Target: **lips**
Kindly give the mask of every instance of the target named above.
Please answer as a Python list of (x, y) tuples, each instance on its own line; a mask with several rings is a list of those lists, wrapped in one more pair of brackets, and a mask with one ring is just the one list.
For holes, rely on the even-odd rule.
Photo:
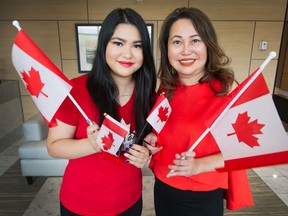
[(179, 63), (184, 66), (189, 66), (193, 64), (194, 64), (195, 60), (196, 59), (192, 59), (188, 58), (190, 59), (183, 59), (179, 60)]
[(131, 67), (129, 66), (133, 65), (133, 63), (129, 61), (130, 62), (124, 61), (119, 61), (119, 65), (120, 64), (125, 67)]

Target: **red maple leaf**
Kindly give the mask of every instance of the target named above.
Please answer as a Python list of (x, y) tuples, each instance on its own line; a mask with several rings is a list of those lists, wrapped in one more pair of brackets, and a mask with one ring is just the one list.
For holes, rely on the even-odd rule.
[(168, 113), (169, 109), (168, 107), (163, 108), (162, 105), (160, 108), (159, 106), (158, 113), (159, 120), (157, 121), (161, 120), (161, 122), (167, 121), (168, 117)]
[(39, 71), (36, 71), (32, 66), (30, 70), (27, 74), (25, 71), (21, 72), (22, 76), (23, 76), (23, 80), (25, 81), (27, 85), (26, 87), (30, 94), (35, 96), (38, 98), (40, 93), (42, 93), (45, 97), (49, 97), (46, 94), (41, 91), (45, 84), (43, 83), (42, 82), (40, 76)]
[(256, 134), (262, 134), (261, 129), (266, 125), (262, 124), (259, 124), (257, 119), (251, 122), (249, 122), (250, 118), (248, 115), (247, 110), (246, 112), (238, 114), (238, 116), (234, 124), (232, 124), (232, 128), (233, 127), (235, 132), (233, 133), (228, 134), (227, 136), (235, 135), (236, 133), (239, 142), (243, 142), (252, 148), (255, 146), (260, 146), (260, 144), (258, 142), (258, 138), (253, 135)]
[(113, 143), (114, 142), (113, 135), (110, 131), (108, 135), (109, 136), (105, 136), (100, 139), (102, 139), (102, 143), (105, 144), (103, 148), (106, 150), (108, 150), (112, 147), (110, 146), (114, 146)]

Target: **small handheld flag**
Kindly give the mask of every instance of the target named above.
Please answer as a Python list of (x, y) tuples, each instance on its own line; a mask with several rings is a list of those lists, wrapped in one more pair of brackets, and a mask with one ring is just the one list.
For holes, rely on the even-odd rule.
[(162, 92), (158, 98), (156, 102), (146, 120), (147, 120), (157, 133), (160, 133), (169, 117), (172, 111), (171, 107), (168, 100)]
[(105, 117), (100, 129), (98, 136), (96, 141), (98, 145), (103, 151), (107, 152), (116, 156), (116, 154), (128, 133), (130, 129), (126, 126), (117, 121), (109, 115), (105, 113)]

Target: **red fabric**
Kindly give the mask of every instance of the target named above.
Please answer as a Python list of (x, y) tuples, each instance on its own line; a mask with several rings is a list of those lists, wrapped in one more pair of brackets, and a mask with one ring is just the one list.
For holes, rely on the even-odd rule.
[(235, 170), (244, 169), (248, 167), (254, 167), (252, 168), (261, 167), (265, 166), (262, 164), (276, 165), (283, 164), (287, 163), (288, 156), (288, 152), (286, 151), (282, 151), (284, 152), (279, 152), (254, 156), (243, 158), (233, 159), (229, 160), (225, 160), (225, 168), (216, 169), (219, 171)]
[[(226, 172), (213, 172), (205, 173), (188, 177), (176, 177), (166, 178), (167, 173), (169, 172), (168, 165), (172, 164), (176, 153), (180, 153), (188, 150), (203, 132), (206, 128), (206, 122), (208, 115), (229, 99), (226, 97), (215, 97), (213, 92), (210, 89), (207, 83), (190, 86), (186, 86), (180, 85), (174, 93), (173, 97), (170, 102), (172, 108), (172, 112), (164, 127), (158, 137), (158, 145), (164, 147), (161, 151), (154, 155), (151, 161), (150, 167), (158, 178), (170, 186), (184, 190), (203, 191), (213, 190), (217, 188), (223, 188), (229, 191), (234, 191), (235, 185), (243, 191), (251, 194), (248, 182), (244, 178), (237, 179), (235, 182), (234, 175)], [(200, 143), (194, 150), (196, 153), (196, 158), (208, 155), (219, 153), (220, 151), (211, 133), (208, 133)], [(247, 199), (247, 205), (252, 205), (254, 201)], [(236, 201), (238, 196), (237, 192), (234, 196)], [(247, 175), (244, 170), (238, 172), (244, 172), (243, 176)], [(234, 182), (230, 188), (230, 182)], [(228, 197), (228, 201), (230, 204), (230, 197)], [(237, 205), (235, 203), (232, 208)]]
[(249, 182), (247, 176), (246, 172), (242, 170), (237, 170), (239, 171), (229, 171), (228, 174), (228, 179), (229, 181), (228, 190), (226, 190), (225, 198), (227, 201), (226, 205), (227, 209), (232, 210), (238, 210), (238, 209), (254, 205), (252, 194), (250, 190)]
[(256, 70), (232, 92), (236, 96), (232, 99), (234, 103), (232, 107), (228, 106), (229, 109), (221, 119), (215, 126), (211, 128), (211, 131), (222, 152), (225, 162), (225, 167), (220, 169), (223, 171), (245, 169), (263, 166), (271, 166), (271, 165), (288, 163), (288, 138), (282, 123), (279, 117), (266, 83), (261, 71)]
[(20, 30), (17, 35), (14, 41), (14, 45), (15, 44), (23, 50), (28, 55), (32, 58), (36, 60), (38, 62), (43, 65), (62, 79), (66, 82), (70, 84), (68, 79), (59, 69), (46, 55), (32, 40), (24, 31), (25, 30)]
[[(256, 78), (250, 86), (245, 90), (245, 94), (243, 93), (241, 97), (234, 103), (232, 107), (234, 107), (247, 102), (247, 101), (252, 100), (258, 97), (269, 93), (269, 90), (262, 72), (256, 77)], [(256, 73), (258, 73), (258, 69), (257, 69), (250, 75), (241, 83), (239, 85), (233, 92), (237, 93), (247, 84)]]
[(50, 122), (57, 110), (60, 106), (69, 93), (72, 87), (69, 80), (65, 76), (35, 43), (31, 39), (23, 30), (20, 30), (17, 35), (14, 42), (12, 49), (12, 62), (24, 85), (27, 89), (31, 96), (35, 104), (39, 110), (43, 117), (47, 125), (53, 125), (55, 122)]
[[(64, 174), (63, 181), (60, 192), (60, 199), (64, 206), (71, 211), (81, 215), (90, 215), (109, 216), (118, 214), (129, 208), (140, 198), (142, 191), (142, 177), (141, 170), (130, 164), (125, 162), (124, 156), (117, 157), (104, 152), (99, 153), (76, 159), (70, 160)], [(54, 116), (58, 119), (66, 123), (77, 127), (75, 138), (78, 139), (86, 137), (86, 129), (88, 125), (84, 118), (72, 103), (68, 97)], [(98, 112), (93, 104), (86, 88), (87, 75), (71, 80), (73, 88), (71, 93), (80, 106), (91, 120), (98, 123)], [(120, 116), (125, 120), (126, 124), (131, 124), (131, 130), (136, 127), (131, 114), (133, 107), (133, 98), (131, 97), (130, 101), (122, 107), (119, 106)]]

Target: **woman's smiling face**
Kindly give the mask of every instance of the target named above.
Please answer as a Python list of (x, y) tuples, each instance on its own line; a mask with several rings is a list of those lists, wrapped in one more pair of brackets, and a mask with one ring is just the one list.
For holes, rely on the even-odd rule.
[(205, 44), (202, 40), (198, 33), (195, 29), (192, 23), (189, 19), (180, 19), (172, 24), (168, 40), (168, 57), (169, 61), (173, 68), (177, 71), (180, 81), (187, 85), (194, 84), (195, 80), (199, 80), (202, 76), (204, 72), (207, 59), (207, 48)]
[(111, 70), (113, 76), (127, 77), (131, 76), (135, 72), (142, 66), (143, 62), (143, 58), (142, 41), (141, 36), (138, 30), (134, 25), (128, 24), (119, 24), (116, 28), (110, 40), (107, 45), (106, 50), (106, 60), (108, 65)]

